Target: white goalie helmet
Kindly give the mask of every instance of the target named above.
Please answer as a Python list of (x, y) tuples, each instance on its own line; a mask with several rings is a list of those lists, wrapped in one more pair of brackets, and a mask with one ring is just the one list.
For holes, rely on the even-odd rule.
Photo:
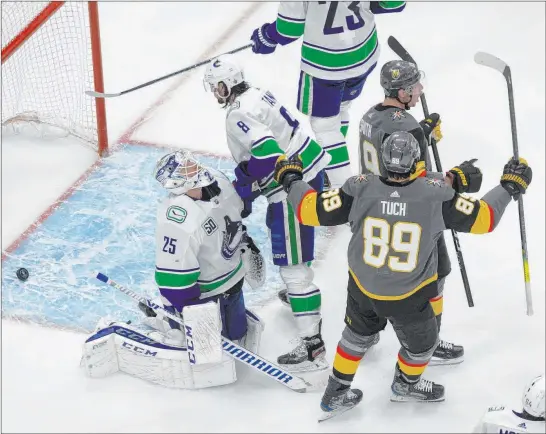
[(523, 407), (526, 412), (532, 416), (545, 419), (545, 378), (543, 374), (534, 378), (526, 387), (523, 396)]
[(184, 194), (190, 190), (211, 185), (216, 180), (211, 172), (197, 161), (189, 151), (177, 151), (168, 154), (161, 158), (156, 165), (153, 173), (156, 180), (166, 189), (171, 193), (177, 195)]
[(232, 87), (243, 82), (244, 82), (244, 74), (241, 66), (237, 63), (232, 55), (226, 54), (218, 57), (209, 63), (205, 72), (203, 82), (206, 90), (210, 90), (214, 93), (217, 93), (218, 85), (222, 81), (228, 89), (228, 94), (219, 96), (227, 98), (231, 93)]

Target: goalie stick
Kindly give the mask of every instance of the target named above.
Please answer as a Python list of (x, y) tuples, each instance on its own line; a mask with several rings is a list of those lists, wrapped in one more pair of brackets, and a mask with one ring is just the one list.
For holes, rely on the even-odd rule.
[[(182, 73), (187, 72), (210, 62), (214, 59), (220, 56), (216, 56), (200, 62), (195, 64), (174, 72), (139, 85), (129, 89), (127, 89), (117, 93), (104, 93), (92, 91), (85, 91), (86, 95), (97, 98), (111, 98), (120, 96), (154, 84)], [(253, 44), (251, 43), (222, 54), (233, 54), (246, 49), (250, 48)]]
[[(312, 384), (297, 376), (291, 374), (279, 366), (247, 350), (241, 346), (222, 336), (222, 347), (223, 351), (236, 360), (275, 380), (286, 387), (300, 393), (306, 392), (308, 387), (312, 387)], [(142, 303), (164, 316), (176, 322), (184, 327), (182, 319), (170, 313), (161, 306), (125, 287), (117, 283), (102, 273), (96, 275), (97, 279), (113, 287), (121, 292), (137, 301)]]
[[(463, 283), (468, 305), (468, 306), (473, 308), (474, 304), (469, 282), (458, 235), (455, 230), (451, 230), (454, 245)], [(389, 47), (403, 60), (413, 63), (417, 65), (415, 61), (405, 48), (400, 43), (397, 39), (389, 35), (388, 42)], [(435, 140), (431, 138), (431, 143), (437, 171), (441, 173), (443, 172)], [(425, 117), (429, 117), (429, 112), (424, 92), (420, 96), (423, 110)]]
[[(514, 102), (512, 80), (510, 67), (502, 60), (486, 52), (477, 52), (474, 57), (475, 63), (492, 68), (500, 72), (505, 78), (507, 84), (509, 108), (513, 148), (513, 154), (515, 159), (519, 159), (519, 154)], [(531, 292), (529, 266), (528, 263), (528, 255), (523, 199), (521, 194), (518, 200), (520, 233), (522, 252), (523, 270), (525, 286), (526, 305), (527, 315), (529, 316), (533, 315), (532, 296)]]

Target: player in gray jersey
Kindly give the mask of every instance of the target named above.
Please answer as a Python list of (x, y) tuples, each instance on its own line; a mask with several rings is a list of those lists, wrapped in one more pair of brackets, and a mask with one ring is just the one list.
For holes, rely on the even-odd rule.
[(300, 160), (278, 159), (275, 177), (288, 193), (288, 200), (298, 212), (298, 218), (303, 224), (329, 226), (350, 223), (353, 235), (348, 248), (349, 282), (345, 321), (346, 325), (338, 345), (331, 375), (321, 403), (324, 419), (349, 409), (361, 401), (362, 391), (349, 388), (363, 356), (390, 320), (401, 344), (392, 385), (392, 401), (444, 401), (444, 387), (421, 377), (439, 341), (437, 324), (430, 300), (437, 295), (438, 276), (437, 267), (437, 240), (445, 229), (478, 234), (491, 232), (498, 224), (511, 198), (518, 199), (526, 190), (532, 178), (532, 171), (524, 159), (516, 160), (512, 159), (505, 165), (500, 184), (491, 190), (480, 200), (459, 193), (452, 187), (454, 176), (450, 173), (445, 180), (422, 177), (411, 179), (420, 157), (419, 145), (411, 133), (393, 132), (382, 145), (381, 156), (387, 171), (387, 177), (370, 174), (364, 174), (350, 178), (341, 189), (318, 192), (302, 181)]
[[(360, 166), (360, 173), (372, 173), (378, 175), (387, 176), (386, 169), (380, 157), (382, 144), (394, 131), (406, 131), (412, 134), (419, 144), (420, 152), (420, 159), (412, 178), (424, 175), (426, 170), (431, 171), (432, 167), (428, 150), (429, 136), (432, 135), (437, 141), (442, 138), (439, 114), (432, 113), (429, 118), (419, 122), (407, 111), (418, 103), (423, 87), (422, 81), (424, 73), (412, 63), (400, 60), (388, 61), (381, 69), (380, 81), (385, 93), (384, 101), (370, 108), (363, 116), (360, 122), (360, 142), (359, 146)], [(438, 286), (439, 292), (433, 303), (439, 329), (440, 328), (443, 308), (443, 291), (445, 279), (452, 269), (443, 233), (438, 239)], [(435, 365), (454, 364), (463, 362), (464, 357), (464, 347), (446, 341), (440, 340), (430, 364)]]

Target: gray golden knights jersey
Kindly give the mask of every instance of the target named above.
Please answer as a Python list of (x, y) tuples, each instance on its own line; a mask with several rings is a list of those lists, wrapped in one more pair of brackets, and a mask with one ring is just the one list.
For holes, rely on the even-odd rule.
[(155, 279), (161, 293), (163, 301), (166, 305), (178, 305), (177, 301), (186, 299), (184, 292), (200, 293), (202, 298), (207, 298), (226, 291), (244, 277), (244, 269), (241, 258), (240, 247), (244, 232), (241, 218), (242, 202), (229, 180), (218, 172), (210, 171), (214, 174), (222, 193), (208, 201), (194, 200), (186, 195), (170, 195), (159, 204), (157, 215), (156, 242), (156, 264)]
[(421, 159), (425, 164), (425, 168), (430, 171), (432, 169), (430, 157), (428, 151), (428, 143), (421, 127), (414, 117), (405, 110), (392, 106), (384, 106), (381, 104), (377, 104), (366, 112), (361, 119), (359, 131), (360, 138), (359, 149), (359, 157), (360, 173), (370, 173), (378, 175), (387, 176), (381, 156), (381, 148), (382, 144), (387, 137), (394, 132), (399, 131), (405, 131), (411, 133), (420, 144), (421, 155)]
[(293, 182), (287, 199), (298, 213), (298, 219), (304, 224), (315, 226), (329, 226), (350, 222), (353, 234), (348, 249), (349, 270), (362, 292), (371, 298), (392, 301), (407, 298), (428, 284), (437, 280), (437, 239), (445, 229), (454, 229), (458, 231), (480, 234), (490, 232), (495, 228), (511, 198), (507, 191), (499, 185), (491, 190), (480, 200), (457, 193), (442, 180), (420, 177), (403, 185), (390, 182), (376, 175), (370, 174), (349, 178), (342, 188), (318, 193), (303, 181)]
[(501, 406), (494, 406), (489, 408), (472, 432), (476, 433), (516, 434), (525, 433), (546, 433), (546, 425), (544, 421), (535, 421), (526, 419), (522, 417), (516, 412)]

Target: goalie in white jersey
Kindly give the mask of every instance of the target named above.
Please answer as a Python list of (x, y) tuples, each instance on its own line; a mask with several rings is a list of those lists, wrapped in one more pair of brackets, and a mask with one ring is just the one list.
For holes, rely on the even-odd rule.
[(297, 107), (304, 114), (310, 116), (310, 123), (317, 140), (332, 158), (326, 170), (332, 188), (340, 188), (351, 175), (349, 156), (345, 140), (349, 124), (349, 106), (361, 93), (367, 78), (377, 64), (380, 51), (374, 14), (401, 12), (405, 7), (406, 1), (321, 1), (317, 2), (299, 1), (280, 1), (276, 22), (266, 23), (253, 31), (252, 37), (254, 53), (269, 54), (274, 52), (278, 44), (283, 45), (289, 44), (302, 37), (301, 60), (301, 68), (297, 98)]
[(177, 151), (161, 158), (154, 171), (154, 176), (170, 194), (160, 202), (157, 212), (155, 281), (159, 289), (161, 302), (170, 313), (183, 316), (185, 333), (178, 323), (162, 316), (143, 304), (138, 305), (147, 316), (143, 322), (149, 327), (143, 330), (129, 324), (102, 321), (93, 335), (86, 342), (85, 353), (89, 375), (96, 377), (120, 370), (162, 385), (184, 388), (200, 388), (232, 383), (236, 380), (234, 359), (224, 354), (221, 345), (221, 335), (256, 353), (258, 349), (263, 325), (258, 317), (246, 309), (242, 289), (244, 279), (254, 288), (261, 286), (265, 279), (263, 260), (241, 220), (242, 202), (228, 178), (203, 166), (186, 151)]
[(270, 231), (273, 262), (280, 267), (280, 274), (287, 287), (290, 303), (301, 341), (292, 351), (279, 357), (277, 362), (292, 371), (321, 369), (327, 366), (324, 356), (325, 349), (320, 330), (321, 320), (320, 312), (321, 302), (320, 290), (313, 282), (313, 272), (309, 264), (314, 258), (314, 228), (299, 224), (292, 208), (286, 201), (286, 194), (273, 177), (276, 160), (282, 155), (300, 155), (303, 163), (303, 178), (319, 189), (323, 183), (323, 170), (328, 164), (330, 157), (317, 142), (304, 132), (299, 123), (281, 103), (268, 91), (252, 87), (245, 81), (242, 69), (230, 55), (224, 55), (211, 62), (207, 68), (204, 79), (205, 84), (214, 94), (218, 102), (227, 109), (226, 118), (227, 145), (237, 165), (235, 187), (245, 204), (244, 218), (251, 212), (253, 199), (263, 194), (268, 200), (266, 224)]
[(473, 432), (478, 433), (514, 434), (523, 433), (546, 433), (545, 414), (545, 379), (544, 375), (540, 375), (532, 380), (525, 388), (522, 399), (523, 407), (523, 412), (517, 412), (502, 406), (494, 406), (489, 408), (475, 428)]

